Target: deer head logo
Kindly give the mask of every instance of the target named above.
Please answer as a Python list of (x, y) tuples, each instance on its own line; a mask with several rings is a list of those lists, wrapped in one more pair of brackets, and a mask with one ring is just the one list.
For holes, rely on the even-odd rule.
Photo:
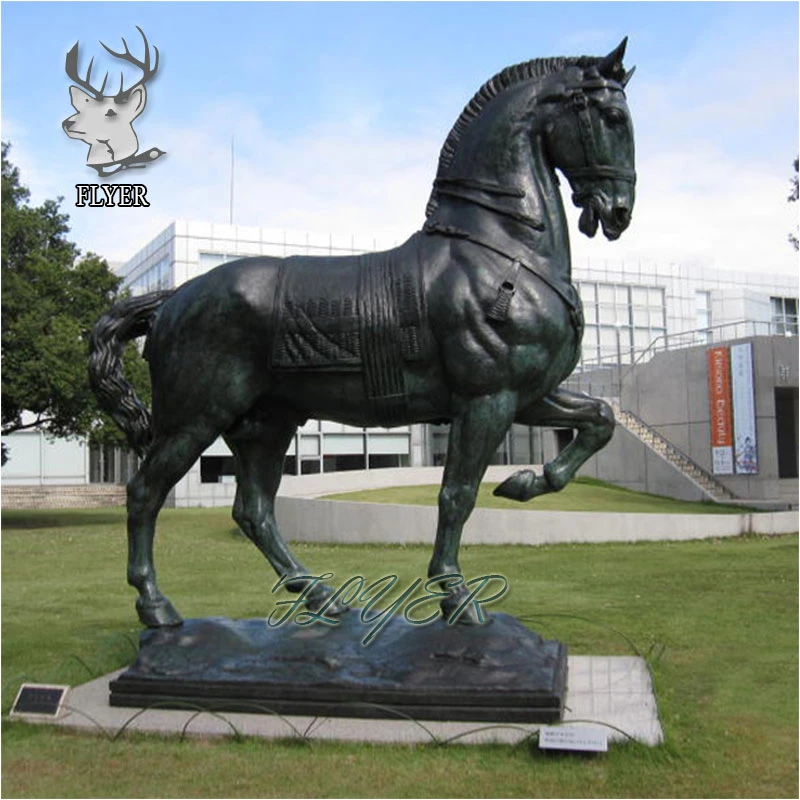
[(95, 169), (100, 177), (108, 177), (121, 170), (132, 168), (143, 168), (166, 153), (155, 147), (138, 154), (138, 139), (132, 124), (145, 108), (147, 97), (145, 85), (157, 72), (159, 60), (158, 48), (153, 47), (155, 57), (152, 63), (149, 44), (143, 31), (136, 26), (144, 42), (144, 55), (142, 60), (133, 57), (123, 37), (124, 53), (115, 52), (101, 42), (102, 47), (111, 55), (141, 70), (142, 76), (131, 87), (124, 88), (124, 74), (120, 74), (119, 90), (113, 95), (104, 94), (109, 75), (107, 71), (99, 88), (95, 88), (90, 81), (94, 59), (89, 62), (85, 77), (81, 78), (78, 69), (78, 41), (66, 55), (65, 71), (74, 84), (70, 89), (71, 104), (77, 113), (63, 120), (62, 127), (68, 137), (83, 141), (89, 145), (87, 165)]

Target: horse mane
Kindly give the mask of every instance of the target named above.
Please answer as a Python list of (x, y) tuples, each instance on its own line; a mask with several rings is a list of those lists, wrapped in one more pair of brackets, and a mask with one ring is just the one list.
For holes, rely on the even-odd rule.
[[(473, 120), (480, 116), (489, 101), (516, 84), (528, 80), (537, 80), (572, 66), (577, 66), (585, 69), (598, 63), (603, 59), (596, 57), (581, 56), (577, 57), (556, 57), (535, 59), (507, 67), (486, 81), (478, 90), (463, 110), (450, 131), (441, 149), (437, 170), (437, 177), (442, 176), (451, 165), (459, 144)], [(438, 205), (438, 192), (434, 188), (426, 208), (426, 218), (431, 217)]]

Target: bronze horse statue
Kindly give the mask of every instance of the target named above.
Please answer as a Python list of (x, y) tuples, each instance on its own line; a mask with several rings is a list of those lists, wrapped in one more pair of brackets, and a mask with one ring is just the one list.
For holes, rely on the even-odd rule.
[[(295, 557), (279, 533), (273, 511), (285, 454), (298, 426), (312, 417), (359, 426), (449, 422), (451, 427), (429, 578), (459, 573), (458, 554), (461, 535), (489, 460), (512, 424), (573, 428), (578, 434), (538, 475), (524, 469), (509, 477), (494, 493), (521, 501), (564, 488), (585, 461), (611, 438), (615, 417), (606, 402), (558, 388), (577, 365), (583, 329), (581, 302), (571, 280), (569, 239), (556, 168), (568, 178), (574, 203), (582, 209), (579, 230), (592, 237), (600, 224), (607, 239), (616, 239), (629, 225), (634, 202), (634, 138), (624, 89), (631, 75), (622, 65), (625, 40), (607, 56), (537, 59), (506, 68), (485, 83), (466, 106), (443, 145), (423, 228), (395, 250), (347, 257), (251, 257), (227, 263), (174, 289), (122, 301), (98, 322), (92, 334), (89, 378), (103, 408), (116, 420), (143, 461), (128, 487), (128, 582), (138, 590), (137, 611), (144, 626), (180, 625), (182, 619), (157, 585), (152, 551), (156, 520), (167, 495), (207, 447), (222, 435), (235, 457), (237, 490), (232, 516), (293, 592), (308, 590), (310, 573)], [(152, 417), (123, 377), (121, 355), (124, 342), (144, 335), (152, 383)], [(317, 583), (305, 598), (308, 608), (341, 614), (329, 587)], [(467, 593), (463, 586), (441, 601), (448, 619)], [(481, 621), (470, 611), (459, 622)]]

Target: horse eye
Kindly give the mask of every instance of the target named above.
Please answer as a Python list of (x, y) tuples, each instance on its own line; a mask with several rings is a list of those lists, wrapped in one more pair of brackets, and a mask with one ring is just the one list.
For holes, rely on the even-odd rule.
[(113, 117), (117, 116), (117, 112), (116, 112), (112, 109), (108, 109), (105, 115), (107, 117)]
[(613, 125), (624, 123), (626, 119), (624, 112), (618, 108), (611, 108), (604, 110), (603, 114), (606, 120)]

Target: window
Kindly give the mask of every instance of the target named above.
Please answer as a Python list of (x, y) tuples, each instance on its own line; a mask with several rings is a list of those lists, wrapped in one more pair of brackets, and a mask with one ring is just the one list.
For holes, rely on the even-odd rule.
[(583, 282), (578, 283), (578, 290), (584, 306), (585, 328), (582, 350), (582, 364), (584, 368), (601, 364), (632, 363), (638, 352), (646, 348), (652, 340), (666, 332), (665, 319), (664, 292), (663, 288), (610, 283)]
[(173, 283), (172, 278), (172, 270), (169, 257), (165, 257), (155, 265), (143, 273), (130, 284), (131, 293), (135, 296), (149, 293), (171, 288)]
[(237, 255), (212, 252), (200, 252), (198, 255), (198, 264), (203, 272), (208, 271), (220, 265), (239, 258)]
[(695, 339), (698, 344), (711, 344), (711, 304), (710, 291), (703, 291), (699, 290), (695, 292), (696, 324), (697, 329)]
[(782, 335), (798, 335), (797, 298), (789, 298), (771, 297), (773, 334)]
[(91, 444), (89, 450), (89, 479), (91, 483), (108, 483), (125, 484), (132, 478), (138, 468), (139, 463), (138, 458), (135, 454), (126, 450), (109, 445), (103, 445)]

